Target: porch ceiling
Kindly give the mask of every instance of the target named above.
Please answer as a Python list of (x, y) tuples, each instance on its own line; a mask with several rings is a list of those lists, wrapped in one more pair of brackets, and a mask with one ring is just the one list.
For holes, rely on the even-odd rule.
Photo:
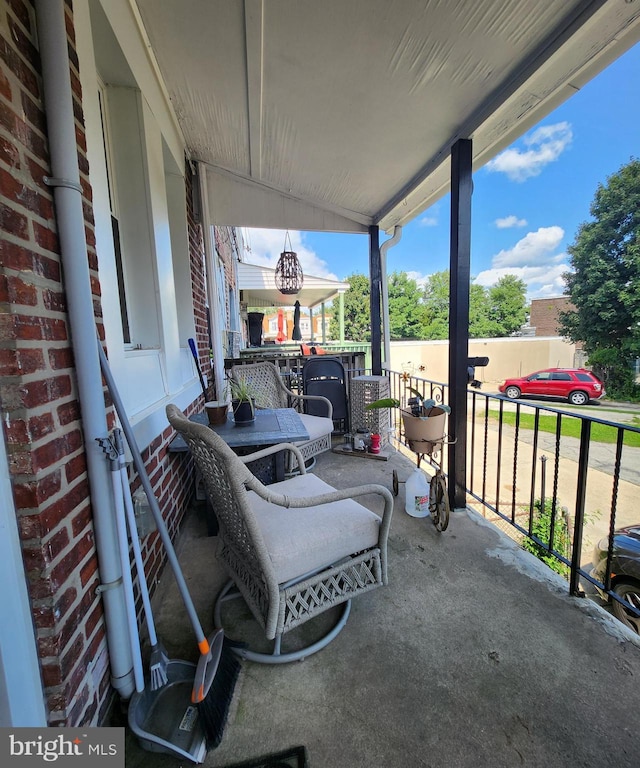
[(640, 39), (640, 0), (349, 0), (236, 0), (135, 0), (193, 160), (205, 163), (213, 224), (323, 230), (364, 231), (374, 223), (386, 230), (410, 220), (448, 191), (450, 148), (458, 138), (473, 138), (474, 167), (480, 167)]

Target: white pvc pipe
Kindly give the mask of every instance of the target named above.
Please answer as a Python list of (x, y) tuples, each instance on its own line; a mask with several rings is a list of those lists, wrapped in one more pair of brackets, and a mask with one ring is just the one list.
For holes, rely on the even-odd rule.
[(386, 255), (388, 249), (396, 244), (400, 241), (402, 234), (402, 226), (395, 226), (393, 236), (384, 242), (380, 247), (381, 270), (382, 276), (382, 304), (383, 330), (383, 344), (384, 354), (383, 367), (388, 370), (390, 362), (390, 340), (389, 317), (388, 284), (387, 274)]
[(115, 504), (115, 515), (118, 539), (118, 547), (122, 571), (122, 577), (124, 588), (124, 597), (126, 608), (129, 632), (128, 637), (133, 660), (133, 666), (136, 691), (140, 694), (144, 689), (144, 677), (135, 605), (135, 600), (129, 554), (129, 549), (122, 482), (119, 468), (114, 460), (111, 471), (111, 475)]
[(56, 220), (61, 250), (65, 289), (75, 361), (96, 542), (102, 591), (112, 684), (124, 699), (133, 694), (132, 657), (127, 637), (128, 626), (121, 579), (122, 574), (118, 551), (118, 542), (113, 515), (113, 495), (106, 459), (95, 439), (108, 435), (102, 381), (95, 337), (95, 320), (85, 235), (85, 229), (77, 154), (76, 137), (65, 21), (64, 0), (36, 0), (35, 4), (52, 174), (49, 182), (54, 189)]

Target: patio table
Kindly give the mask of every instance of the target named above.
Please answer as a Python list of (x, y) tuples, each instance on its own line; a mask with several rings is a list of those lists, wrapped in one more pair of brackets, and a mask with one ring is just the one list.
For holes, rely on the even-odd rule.
[[(255, 409), (256, 418), (254, 422), (248, 425), (236, 426), (230, 414), (225, 423), (219, 425), (208, 425), (239, 455), (247, 455), (261, 448), (287, 442), (296, 443), (310, 438), (297, 412), (291, 408), (282, 409)], [(270, 457), (247, 464), (248, 468), (264, 483), (268, 484), (284, 480), (285, 466), (285, 452), (279, 452)], [(183, 452), (189, 449), (181, 436), (177, 435), (170, 444), (168, 450), (172, 452)], [(194, 414), (189, 420), (202, 424), (208, 424), (207, 414)]]
[[(223, 438), (228, 445), (239, 455), (247, 455), (259, 449), (278, 444), (308, 440), (309, 436), (297, 412), (290, 408), (283, 409), (255, 409), (256, 419), (252, 424), (236, 426), (230, 414), (222, 425), (209, 425), (207, 414), (196, 414), (191, 416), (190, 420), (197, 423), (207, 425)], [(280, 451), (272, 455), (247, 464), (248, 469), (262, 482), (267, 485), (285, 479), (285, 451)], [(217, 520), (211, 502), (207, 497), (207, 526), (209, 535), (215, 535), (218, 529)], [(176, 435), (169, 445), (168, 451), (172, 453), (188, 452), (188, 447), (181, 435)], [(200, 478), (196, 474), (196, 492), (200, 485)]]

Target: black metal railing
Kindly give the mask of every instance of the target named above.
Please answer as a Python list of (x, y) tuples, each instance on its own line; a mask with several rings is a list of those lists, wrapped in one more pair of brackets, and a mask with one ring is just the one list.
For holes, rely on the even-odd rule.
[[(506, 531), (509, 535), (567, 579), (570, 594), (595, 597), (606, 594), (639, 618), (640, 611), (617, 594), (615, 587), (624, 581), (635, 582), (640, 594), (640, 557), (636, 564), (636, 575), (612, 569), (612, 563), (619, 564), (616, 554), (616, 532), (621, 528), (640, 524), (640, 508), (637, 503), (640, 481), (640, 427), (580, 413), (557, 402), (548, 405), (516, 401), (470, 389), (468, 402), (467, 465), (467, 505)], [(392, 396), (406, 404), (412, 388), (440, 403), (447, 400), (447, 384), (416, 377), (412, 372), (389, 372)], [(601, 552), (606, 552), (606, 567), (602, 560), (598, 571), (593, 556), (598, 545)], [(401, 439), (399, 415), (394, 413), (397, 436)]]

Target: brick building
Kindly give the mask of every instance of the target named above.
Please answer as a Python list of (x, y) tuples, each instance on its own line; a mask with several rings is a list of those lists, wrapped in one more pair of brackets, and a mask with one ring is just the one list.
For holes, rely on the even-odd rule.
[(558, 328), (558, 321), (559, 313), (576, 309), (567, 297), (557, 297), (555, 298), (533, 299), (530, 306), (530, 314), (529, 325), (535, 329), (535, 336), (553, 337), (559, 335)]
[[(100, 377), (96, 333), (103, 344), (156, 495), (172, 536), (177, 531), (192, 489), (190, 462), (166, 452), (172, 435), (163, 410), (168, 401), (188, 412), (201, 405), (202, 392), (187, 342), (195, 337), (203, 371), (220, 385), (221, 370), (211, 369), (209, 347), (220, 353), (231, 321), (238, 242), (233, 229), (207, 226), (197, 168), (185, 156), (184, 141), (156, 71), (145, 53), (144, 41), (135, 35), (115, 42), (124, 29), (138, 29), (129, 3), (0, 1), (0, 229), (0, 400), (3, 428), (0, 434), (0, 506), (2, 510), (2, 633), (0, 640), (0, 718), (3, 725), (100, 725), (117, 690), (126, 697), (131, 690), (131, 659), (116, 632), (123, 612), (111, 500), (103, 490), (108, 465), (95, 442), (114, 426), (115, 418)], [(153, 587), (164, 557), (157, 532), (142, 540), (147, 578)], [(131, 491), (138, 489), (140, 480), (130, 469)]]

